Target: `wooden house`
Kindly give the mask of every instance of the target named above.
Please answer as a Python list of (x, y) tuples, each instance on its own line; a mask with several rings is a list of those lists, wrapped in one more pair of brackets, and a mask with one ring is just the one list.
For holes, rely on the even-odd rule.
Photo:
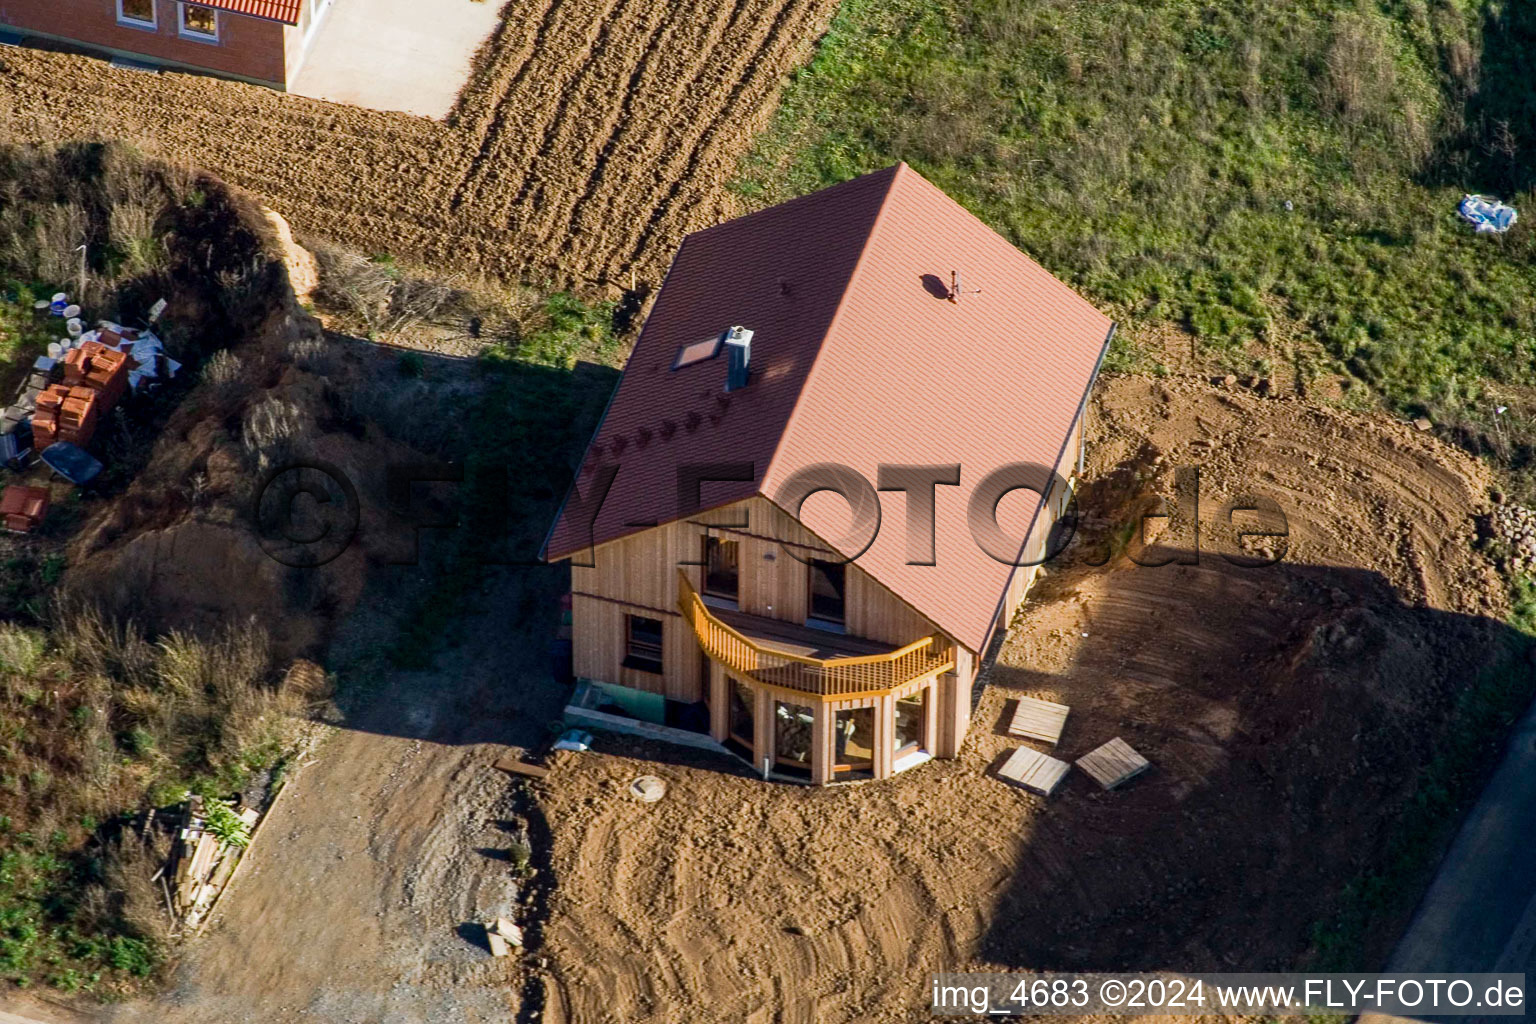
[[(930, 758), (956, 756), (969, 726), (974, 681), (983, 655), (1024, 596), (1081, 464), (1082, 424), (1088, 393), (1114, 330), (1109, 319), (904, 164), (687, 236), (675, 259), (544, 549), (549, 560), (571, 559), (573, 672), (617, 707), (659, 723), (702, 731), (762, 771), (818, 783), (891, 775)], [(1024, 478), (1028, 487), (994, 495), (985, 480)]]

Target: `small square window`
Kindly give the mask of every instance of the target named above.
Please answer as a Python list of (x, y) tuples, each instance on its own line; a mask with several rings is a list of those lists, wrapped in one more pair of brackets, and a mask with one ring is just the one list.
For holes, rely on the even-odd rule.
[(218, 40), (218, 13), (213, 9), (183, 2), (180, 6), (180, 30), (183, 35), (204, 40)]
[(663, 672), (664, 627), (662, 621), (644, 616), (628, 615), (626, 619), (627, 639), (624, 667), (646, 672), (659, 674)]
[(122, 23), (139, 27), (156, 27), (156, 0), (117, 0), (117, 20)]

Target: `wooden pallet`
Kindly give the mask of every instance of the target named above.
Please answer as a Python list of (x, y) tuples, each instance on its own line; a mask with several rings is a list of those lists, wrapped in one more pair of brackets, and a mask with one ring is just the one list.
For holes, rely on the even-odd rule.
[(1072, 767), (1067, 763), (1027, 747), (1021, 747), (1016, 749), (998, 771), (1000, 777), (1047, 797), (1052, 796)]
[(1038, 740), (1053, 745), (1058, 743), (1070, 710), (1068, 706), (1030, 697), (1018, 697), (1015, 712), (1006, 730), (1012, 735)]
[(1147, 770), (1151, 763), (1120, 738), (1116, 737), (1075, 761), (1077, 766), (1094, 779), (1106, 790), (1113, 789)]

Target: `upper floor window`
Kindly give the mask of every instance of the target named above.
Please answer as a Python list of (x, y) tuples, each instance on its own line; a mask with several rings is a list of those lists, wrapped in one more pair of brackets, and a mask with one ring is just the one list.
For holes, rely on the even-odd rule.
[(846, 563), (812, 559), (809, 563), (810, 594), (809, 603), (809, 625), (823, 623), (841, 625), (845, 620), (845, 605)]
[(218, 13), (213, 9), (188, 3), (180, 3), (180, 31), (182, 35), (200, 40), (217, 41), (219, 32)]
[(704, 540), (704, 595), (734, 601), (739, 600), (739, 542), (725, 540), (715, 537), (706, 536)]
[(156, 0), (116, 0), (117, 8), (117, 20), (121, 23), (137, 27), (156, 28)]

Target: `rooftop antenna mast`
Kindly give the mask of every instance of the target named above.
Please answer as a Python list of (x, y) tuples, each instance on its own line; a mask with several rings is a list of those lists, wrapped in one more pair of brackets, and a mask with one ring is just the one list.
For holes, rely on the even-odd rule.
[(951, 273), (952, 282), (949, 296), (949, 300), (954, 303), (958, 303), (964, 294), (981, 294), (981, 288), (972, 289), (967, 292), (962, 287), (960, 273), (957, 269)]

